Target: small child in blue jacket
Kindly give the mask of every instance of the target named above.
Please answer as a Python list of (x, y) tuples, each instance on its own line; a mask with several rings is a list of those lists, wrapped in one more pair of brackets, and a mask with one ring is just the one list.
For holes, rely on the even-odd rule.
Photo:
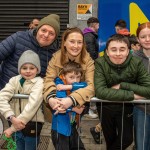
[[(58, 115), (56, 111), (53, 111), (52, 126), (52, 138), (53, 144), (56, 150), (67, 150), (76, 149), (85, 150), (84, 146), (79, 136), (77, 131), (76, 126), (78, 124), (79, 118), (79, 114), (81, 114), (84, 109), (84, 106), (79, 108), (77, 107), (71, 107), (68, 109), (67, 109), (65, 113), (59, 113)], [(59, 98), (63, 98), (70, 94), (71, 92), (76, 90), (80, 88), (83, 88), (87, 86), (86, 82), (80, 82), (83, 71), (81, 65), (75, 62), (71, 61), (67, 63), (66, 63), (60, 73), (59, 77), (58, 77), (55, 79), (55, 83), (57, 88), (56, 96)]]

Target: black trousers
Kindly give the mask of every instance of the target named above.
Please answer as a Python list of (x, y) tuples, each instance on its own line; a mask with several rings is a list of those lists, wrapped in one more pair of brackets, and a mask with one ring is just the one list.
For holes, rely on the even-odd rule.
[(126, 106), (124, 108), (124, 114), (122, 118), (122, 108), (120, 111), (112, 110), (108, 109), (107, 107), (103, 107), (102, 110), (102, 128), (105, 139), (106, 140), (107, 150), (124, 150), (132, 143), (133, 139), (133, 107), (129, 106), (130, 107)]
[(76, 125), (73, 125), (72, 127), (72, 131), (71, 136), (67, 137), (69, 136), (65, 136), (61, 134), (60, 134), (53, 130), (51, 132), (51, 136), (53, 144), (55, 148), (55, 150), (85, 150), (84, 146), (81, 140), (79, 135), (78, 134), (76, 127)]

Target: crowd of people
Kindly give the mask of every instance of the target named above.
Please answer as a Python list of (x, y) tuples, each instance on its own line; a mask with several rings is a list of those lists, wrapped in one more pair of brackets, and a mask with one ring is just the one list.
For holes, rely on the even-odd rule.
[[(150, 99), (150, 23), (148, 22), (139, 25), (137, 29), (136, 35), (131, 35), (124, 20), (118, 20), (115, 25), (116, 34), (110, 36), (107, 41), (104, 56), (99, 57), (98, 32), (100, 22), (96, 17), (92, 17), (87, 20), (87, 26), (83, 31), (77, 27), (67, 28), (63, 33), (60, 46), (58, 39), (60, 31), (60, 17), (55, 14), (51, 14), (39, 20), (35, 18), (29, 26), (29, 29), (25, 31), (18, 31), (0, 42), (0, 107), (0, 111), (4, 117), (8, 120), (10, 127), (4, 131), (6, 137), (13, 137), (17, 145), (17, 150), (34, 150), (38, 147), (41, 130), (44, 122), (44, 116), (42, 106), (43, 100), (52, 114), (52, 123), (51, 136), (53, 144), (56, 150), (85, 150), (84, 145), (78, 134), (77, 129), (82, 115), (88, 113), (89, 115), (99, 117), (99, 124), (89, 129), (96, 143), (100, 144), (100, 131), (103, 131), (106, 143), (107, 150), (125, 150), (134, 141), (136, 150), (150, 150), (150, 131), (149, 127), (150, 123), (150, 104), (138, 104), (104, 103), (101, 108), (101, 102), (93, 105), (97, 108), (97, 112), (92, 112), (93, 104), (89, 103), (91, 98), (95, 96), (100, 99), (112, 101), (129, 101), (145, 99)], [(29, 100), (24, 100), (20, 98), (16, 99), (12, 99), (14, 94), (25, 94), (29, 95)]]

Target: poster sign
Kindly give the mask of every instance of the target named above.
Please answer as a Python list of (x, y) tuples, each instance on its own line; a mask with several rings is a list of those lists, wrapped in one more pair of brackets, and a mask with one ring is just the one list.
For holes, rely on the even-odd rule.
[(98, 35), (99, 35), (100, 54), (101, 55), (103, 55), (103, 50), (104, 52), (106, 42), (107, 40), (111, 35), (116, 33), (115, 30), (115, 24), (117, 20), (121, 19), (125, 20), (127, 24), (127, 28), (129, 29), (130, 33), (131, 34), (135, 34), (136, 36), (136, 30), (139, 24), (146, 22), (148, 22), (150, 19), (150, 1), (148, 0), (140, 1), (142, 0), (127, 0), (123, 1), (117, 0), (99, 0), (98, 9), (98, 17), (100, 21), (100, 26)]
[(77, 20), (88, 20), (88, 18), (92, 17), (92, 4), (77, 4)]

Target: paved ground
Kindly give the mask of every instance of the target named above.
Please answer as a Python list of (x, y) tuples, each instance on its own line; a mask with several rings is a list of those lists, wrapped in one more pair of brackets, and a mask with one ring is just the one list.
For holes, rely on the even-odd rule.
[[(99, 120), (97, 119), (91, 119), (84, 117), (83, 116), (81, 123), (81, 134), (80, 132), (81, 139), (83, 142), (85, 146), (86, 150), (106, 150), (106, 147), (104, 138), (102, 134), (101, 132), (102, 137), (101, 135), (101, 142), (103, 143), (99, 144), (95, 144), (95, 143), (89, 129), (97, 124), (98, 124)], [(49, 136), (50, 138), (50, 130), (49, 130), (51, 126), (51, 123), (50, 125), (47, 121), (44, 126), (42, 131), (42, 135)], [(54, 148), (52, 144), (51, 139), (49, 139), (49, 145), (47, 149), (48, 150), (54, 150)], [(125, 150), (132, 150), (133, 145), (132, 145), (127, 149)], [(44, 150), (42, 149), (37, 149), (40, 150)]]
[[(101, 150), (100, 145), (101, 144), (95, 144), (95, 143), (90, 133), (89, 129), (94, 126), (98, 123), (98, 119), (89, 119), (85, 117), (84, 116), (81, 122), (81, 131), (80, 135), (83, 142), (85, 146), (86, 150)], [(47, 150), (54, 150), (54, 148), (52, 144), (51, 140), (50, 136), (51, 138), (50, 132), (51, 124), (47, 122), (45, 122), (45, 123), (42, 130), (41, 135), (41, 144), (39, 146), (38, 150), (43, 150), (47, 148)], [(8, 126), (6, 121), (4, 121), (5, 125), (4, 124), (5, 128), (4, 126), (5, 130)], [(3, 141), (4, 140), (0, 140), (0, 145), (2, 145)], [(1, 147), (0, 150), (3, 150)], [(104, 150), (106, 149), (101, 149)]]
[[(104, 137), (102, 136), (101, 138), (102, 144), (95, 144), (95, 143), (90, 133), (89, 129), (94, 126), (99, 122), (98, 119), (91, 119), (84, 117), (83, 118), (81, 122), (81, 133), (80, 135), (83, 142), (85, 146), (86, 150), (106, 150)], [(51, 137), (50, 132), (51, 124), (47, 122), (45, 122), (45, 123), (42, 130), (41, 135), (41, 140), (42, 138), (40, 145), (39, 143), (39, 147), (38, 150), (54, 150), (54, 148), (51, 141)], [(3, 142), (1, 139), (0, 142), (0, 146), (1, 146)], [(7, 128), (7, 122), (5, 122), (5, 128)], [(132, 150), (132, 146), (127, 149), (128, 150)], [(1, 148), (0, 148), (0, 150), (5, 150)]]
[[(81, 131), (80, 135), (83, 142), (85, 146), (86, 150), (101, 150), (100, 147), (100, 145), (95, 144), (95, 143), (90, 133), (89, 128), (95, 126), (98, 122), (98, 120), (96, 119), (91, 119), (83, 118), (81, 122)], [(53, 147), (51, 143), (50, 142), (48, 149), (49, 150), (53, 150), (55, 149), (51, 147)], [(104, 148), (103, 150), (105, 150)]]

